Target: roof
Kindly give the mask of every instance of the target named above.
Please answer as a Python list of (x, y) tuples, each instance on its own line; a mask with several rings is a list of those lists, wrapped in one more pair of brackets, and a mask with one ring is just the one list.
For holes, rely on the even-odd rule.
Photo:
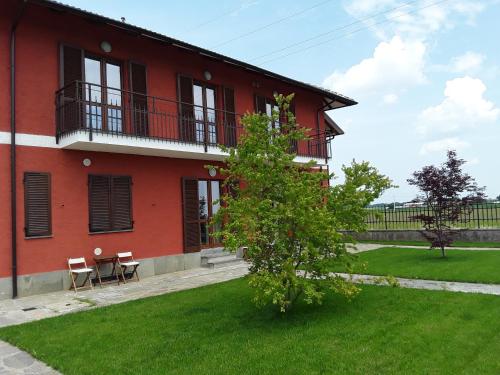
[(326, 113), (324, 113), (325, 122), (328, 127), (333, 135), (335, 136), (344, 134), (344, 132), (332, 118)]
[(77, 16), (89, 19), (95, 22), (103, 23), (143, 37), (151, 39), (176, 47), (195, 52), (201, 55), (206, 56), (225, 63), (267, 76), (321, 95), (323, 96), (324, 111), (358, 104), (355, 100), (335, 92), (287, 77), (221, 54), (163, 35), (153, 31), (120, 21), (116, 20), (91, 12), (72, 6), (66, 5), (53, 0), (26, 0), (27, 2), (50, 8), (58, 11), (73, 14)]

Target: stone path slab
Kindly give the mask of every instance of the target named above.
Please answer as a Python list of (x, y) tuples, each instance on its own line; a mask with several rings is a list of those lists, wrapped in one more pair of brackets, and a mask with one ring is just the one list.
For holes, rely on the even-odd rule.
[[(352, 252), (360, 252), (374, 250), (385, 247), (396, 248), (404, 248), (421, 249), (428, 250), (430, 246), (412, 245), (404, 245), (382, 244), (360, 243), (354, 245), (358, 250)], [(461, 250), (482, 251), (500, 251), (500, 248), (478, 247), (445, 247), (445, 250)], [(439, 250), (438, 248), (434, 250)]]
[[(431, 280), (413, 279), (401, 278), (397, 277), (395, 278), (399, 283), (400, 287), (407, 288), (431, 290), (439, 290), (455, 292), (488, 294), (491, 295), (500, 295), (500, 285), (494, 284), (469, 283), (463, 282), (437, 281)], [(352, 280), (357, 283), (375, 285), (388, 285), (388, 282), (383, 280), (384, 279), (380, 276), (355, 274), (352, 276)], [(343, 273), (338, 273), (336, 274), (346, 278), (350, 275)]]
[(45, 375), (60, 375), (60, 373), (49, 367), (41, 362), (36, 360), (29, 354), (7, 343), (0, 341), (0, 374), (16, 375), (21, 374), (26, 375), (30, 374)]

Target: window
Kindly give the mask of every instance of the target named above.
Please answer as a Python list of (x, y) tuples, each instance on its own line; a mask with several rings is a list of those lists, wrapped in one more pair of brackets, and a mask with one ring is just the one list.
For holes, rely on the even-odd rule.
[(220, 207), (219, 201), (221, 193), (221, 182), (217, 180), (199, 180), (195, 178), (183, 178), (183, 205), (184, 227), (184, 252), (195, 252), (200, 250), (200, 248), (205, 248), (215, 246), (219, 244), (219, 240), (209, 235), (219, 228), (210, 224), (210, 220), (218, 211)]
[(207, 142), (210, 144), (217, 144), (216, 118), (215, 107), (215, 91), (212, 87), (195, 82), (193, 85), (193, 93), (194, 115), (196, 126), (196, 142), (201, 143), (205, 143), (205, 136), (207, 136)]
[(85, 56), (84, 61), (84, 73), (85, 79), (84, 96), (87, 103), (85, 111), (86, 117), (86, 127), (102, 131), (104, 122), (107, 131), (112, 132), (122, 132), (122, 119), (121, 76), (121, 68), (119, 64), (110, 62), (103, 59)]
[[(256, 95), (256, 112), (261, 112), (259, 113), (265, 114), (270, 117), (273, 115), (273, 111), (279, 111), (279, 108), (275, 100), (260, 96)], [(270, 130), (274, 128), (279, 129), (281, 125), (278, 118), (275, 122), (270, 121), (268, 126)]]
[(26, 237), (42, 237), (51, 235), (51, 209), (50, 174), (48, 173), (34, 172), (26, 172), (24, 176), (25, 202), (25, 233)]
[(98, 232), (121, 231), (133, 229), (131, 197), (131, 177), (127, 176), (93, 175), (89, 175), (89, 228), (90, 232)]

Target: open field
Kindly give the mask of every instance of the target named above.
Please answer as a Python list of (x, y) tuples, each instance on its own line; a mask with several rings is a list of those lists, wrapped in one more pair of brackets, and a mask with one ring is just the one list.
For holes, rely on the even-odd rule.
[[(451, 247), (476, 248), (500, 248), (500, 242), (476, 242), (454, 241)], [(422, 246), (429, 247), (429, 242), (425, 241), (389, 241), (391, 240), (383, 241), (361, 240), (357, 242), (363, 243), (367, 243), (387, 245), (392, 245), (415, 246)]]
[[(391, 229), (422, 229), (421, 223), (412, 219), (412, 216), (428, 212), (428, 209), (424, 207), (412, 207), (410, 208), (400, 208), (392, 209), (370, 208), (367, 223), (370, 229), (376, 230)], [(453, 226), (456, 228), (467, 229), (475, 229), (500, 228), (500, 204), (484, 204), (475, 206), (473, 211), (469, 214), (463, 216), (460, 223)]]
[[(388, 275), (400, 277), (434, 280), (470, 282), (500, 284), (500, 251), (494, 250), (473, 251), (467, 250), (446, 250), (447, 258), (442, 258), (439, 250), (396, 248), (390, 247), (359, 253), (359, 265), (355, 272), (374, 275)], [(340, 272), (345, 269), (336, 267), (332, 270)], [(366, 268), (362, 267), (361, 264), (366, 264)]]
[(364, 286), (361, 294), (350, 303), (337, 296), (328, 296), (322, 306), (316, 307), (300, 304), (285, 317), (276, 314), (274, 310), (257, 310), (250, 301), (251, 293), (244, 279), (126, 303), (7, 328), (0, 330), (0, 337), (20, 347), (65, 374), (104, 374), (109, 373), (132, 374), (321, 374), (489, 374), (500, 373), (500, 320), (491, 318), (500, 310), (500, 298), (494, 296), (404, 289), (376, 286)]

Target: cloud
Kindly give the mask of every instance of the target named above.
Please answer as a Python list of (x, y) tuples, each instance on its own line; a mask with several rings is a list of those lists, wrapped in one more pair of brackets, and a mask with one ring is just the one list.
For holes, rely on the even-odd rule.
[(471, 72), (478, 71), (485, 59), (485, 56), (475, 52), (469, 51), (464, 54), (456, 57), (452, 59), (450, 68), (451, 72), (456, 73), (460, 73)]
[(383, 96), (383, 100), (385, 104), (393, 104), (397, 102), (398, 100), (398, 96), (395, 94), (387, 94)]
[[(353, 0), (346, 4), (345, 9), (352, 17), (364, 19), (366, 25), (372, 24), (371, 28), (381, 39), (386, 39), (387, 35), (393, 35), (393, 34), (420, 39), (427, 39), (431, 34), (444, 29), (452, 29), (459, 18), (464, 19), (467, 24), (474, 24), (477, 15), (483, 11), (487, 4), (483, 1), (469, 0), (456, 0), (452, 2), (438, 2), (431, 0), (423, 0), (409, 4), (401, 0)], [(369, 16), (380, 13), (386, 10), (389, 12), (374, 19)], [(380, 24), (381, 20), (386, 20), (391, 21)], [(373, 25), (374, 21), (379, 25)], [(395, 9), (390, 12), (389, 9)]]
[(420, 152), (421, 155), (426, 155), (430, 153), (439, 152), (444, 152), (450, 150), (458, 150), (466, 148), (470, 146), (468, 142), (461, 140), (456, 137), (451, 138), (447, 138), (439, 140), (428, 142), (422, 145)]
[(420, 114), (417, 128), (420, 133), (425, 134), (432, 131), (445, 132), (450, 132), (469, 127), (473, 127), (485, 123), (492, 123), (496, 121), (500, 113), (500, 109), (496, 107), (494, 103), (485, 99), (484, 94), (487, 88), (481, 80), (466, 76), (447, 81), (444, 93), (445, 98), (440, 104), (426, 108)]
[(426, 47), (422, 42), (416, 41), (403, 41), (399, 36), (395, 36), (388, 42), (382, 42), (377, 45), (372, 56), (351, 67), (344, 72), (336, 71), (326, 78), (323, 83), (325, 87), (333, 90), (342, 92), (348, 95), (359, 96), (366, 94), (375, 93), (379, 94), (382, 92), (395, 95), (394, 93), (403, 90), (409, 86), (421, 84), (427, 81), (423, 72)]

